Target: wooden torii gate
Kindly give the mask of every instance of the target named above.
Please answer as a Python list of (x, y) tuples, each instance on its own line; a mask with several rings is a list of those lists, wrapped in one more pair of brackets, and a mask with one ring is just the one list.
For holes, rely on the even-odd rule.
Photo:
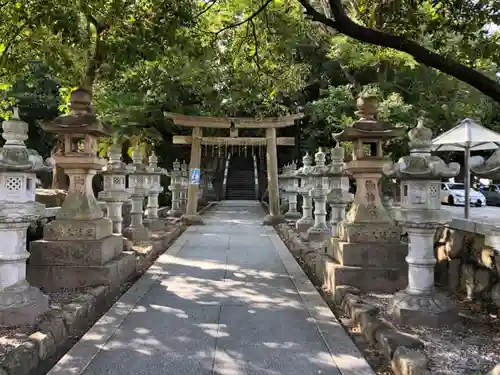
[[(277, 137), (275, 129), (293, 126), (295, 121), (303, 118), (303, 114), (298, 114), (278, 117), (255, 119), (232, 117), (221, 117), (191, 116), (167, 112), (163, 112), (165, 117), (171, 119), (178, 125), (192, 128), (192, 136), (174, 136), (173, 144), (191, 144), (190, 174), (186, 212), (183, 216), (185, 220), (193, 224), (199, 224), (203, 223), (197, 212), (197, 200), (199, 185), (190, 180), (194, 170), (200, 172), (201, 160), (201, 145), (253, 146), (265, 146), (267, 150), (267, 170), (269, 201), (269, 213), (264, 220), (265, 225), (274, 225), (284, 220), (280, 213), (280, 201), (278, 183), (277, 145), (290, 146), (295, 146), (295, 139), (291, 137)], [(203, 128), (218, 128), (231, 129), (231, 137), (203, 137)], [(238, 137), (237, 129), (266, 129), (266, 137)]]

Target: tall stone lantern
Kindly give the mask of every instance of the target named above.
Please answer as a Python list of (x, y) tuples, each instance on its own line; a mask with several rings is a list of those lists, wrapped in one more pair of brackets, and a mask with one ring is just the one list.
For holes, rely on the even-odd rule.
[(382, 205), (379, 190), (379, 181), (383, 174), (382, 170), (387, 161), (383, 153), (384, 142), (392, 138), (404, 136), (404, 130), (395, 128), (384, 122), (377, 120), (377, 101), (375, 97), (360, 97), (357, 101), (357, 115), (359, 119), (340, 133), (332, 135), (340, 142), (348, 141), (352, 142), (352, 160), (346, 163), (346, 171), (355, 178), (357, 188), (352, 205), (344, 220), (338, 224), (338, 237), (331, 237), (328, 254), (335, 261), (328, 266), (331, 273), (330, 277), (334, 284), (345, 284), (354, 286), (363, 291), (372, 291), (392, 293), (406, 286), (406, 264), (404, 260), (408, 246), (400, 241), (401, 230)]
[(158, 159), (154, 152), (153, 152), (149, 158), (149, 190), (147, 196), (146, 218), (143, 220), (146, 227), (153, 231), (159, 231), (165, 229), (165, 224), (163, 220), (158, 217), (158, 210), (159, 206), (158, 199), (159, 194), (164, 191), (160, 181), (162, 173), (163, 175), (162, 169), (158, 167)]
[(103, 217), (103, 212), (93, 192), (91, 179), (106, 165), (106, 161), (98, 157), (97, 142), (99, 137), (111, 134), (93, 112), (91, 105), (91, 94), (82, 88), (72, 92), (70, 105), (71, 113), (59, 117), (47, 124), (42, 125), (45, 131), (57, 134), (63, 142), (63, 148), (54, 158), (56, 164), (62, 167), (70, 179), (68, 194), (56, 216), (55, 220), (44, 226), (44, 240), (30, 242), (31, 255), (28, 276), (29, 281), (43, 287), (47, 290), (70, 289), (103, 284), (112, 286), (119, 285), (135, 270), (134, 255), (123, 252), (123, 240), (121, 236), (113, 234), (112, 221)]
[(26, 250), (26, 238), (29, 225), (44, 213), (44, 205), (35, 202), (36, 188), (36, 171), (50, 170), (49, 166), (44, 165), (41, 157), (33, 150), (28, 150), (24, 143), (28, 136), (28, 124), (21, 120), (16, 107), (12, 120), (2, 123), (3, 132), (2, 136), (6, 142), (0, 150), (0, 240), (2, 244), (0, 252), (0, 325), (5, 326), (29, 324), (34, 324), (39, 316), (48, 310), (48, 298), (37, 288), (30, 285), (26, 280), (26, 261), (30, 255)]
[(325, 163), (326, 159), (326, 155), (320, 147), (315, 155), (315, 159), (316, 165), (312, 169), (313, 187), (312, 185), (311, 195), (314, 201), (314, 225), (307, 230), (305, 238), (309, 241), (323, 242), (328, 234), (329, 230), (326, 221), (326, 198), (328, 191), (328, 179), (327, 175), (329, 168)]
[(344, 155), (345, 151), (338, 141), (336, 147), (331, 149), (331, 164), (327, 166), (330, 168), (327, 173), (329, 184), (329, 192), (327, 196), (327, 201), (331, 208), (331, 215), (330, 219), (331, 235), (333, 237), (337, 237), (337, 224), (345, 219), (345, 212), (346, 206), (350, 199), (348, 192), (348, 179), (347, 182), (347, 190), (343, 183), (346, 178)]
[(104, 185), (103, 191), (99, 192), (98, 197), (100, 201), (106, 202), (108, 217), (113, 222), (113, 233), (122, 235), (122, 221), (123, 223), (122, 210), (123, 204), (128, 201), (130, 196), (126, 189), (126, 182), (127, 168), (121, 157), (122, 149), (121, 145), (117, 143), (113, 143), (109, 148), (108, 153), (109, 158), (108, 163), (101, 173), (103, 175)]
[(123, 232), (124, 236), (134, 241), (145, 241), (151, 238), (151, 231), (143, 225), (143, 205), (145, 197), (148, 195), (150, 189), (148, 184), (149, 172), (149, 167), (143, 163), (143, 154), (137, 146), (132, 153), (133, 164), (129, 166), (129, 191), (132, 203), (131, 218), (131, 223)]
[(292, 162), (288, 167), (286, 175), (282, 176), (286, 180), (285, 187), (288, 203), (289, 201), (289, 208), (285, 215), (285, 219), (295, 220), (300, 219), (301, 215), (297, 210), (297, 197), (299, 185), (299, 179), (296, 175), (297, 171), (297, 166), (295, 162)]
[(437, 227), (452, 219), (451, 213), (441, 210), (440, 187), (442, 179), (456, 176), (460, 169), (459, 163), (451, 163), (448, 167), (440, 158), (431, 155), (432, 131), (424, 126), (422, 119), (417, 126), (409, 132), (410, 146), (410, 155), (401, 158), (398, 162), (384, 167), (384, 172), (387, 176), (396, 178), (401, 181), (401, 209), (395, 212), (396, 219), (407, 229), (409, 238), (409, 250), (406, 260), (408, 264), (408, 284), (406, 289), (395, 294), (392, 300), (391, 307), (392, 314), (401, 324), (410, 325), (421, 325), (437, 327), (453, 323), (458, 316), (458, 312), (453, 303), (444, 296), (436, 292), (434, 285), (434, 268), (435, 264), (434, 245), (434, 237)]
[(303, 159), (303, 166), (297, 170), (296, 175), (300, 180), (300, 186), (298, 191), (302, 198), (302, 216), (296, 223), (296, 228), (300, 233), (306, 232), (309, 228), (313, 226), (314, 222), (312, 214), (312, 198), (311, 194), (312, 184), (312, 158), (307, 152)]
[(169, 187), (168, 187), (171, 192), (171, 209), (167, 213), (168, 216), (173, 217), (180, 217), (182, 214), (180, 208), (181, 181), (180, 162), (176, 159), (173, 163), (173, 167), (170, 173), (171, 178)]

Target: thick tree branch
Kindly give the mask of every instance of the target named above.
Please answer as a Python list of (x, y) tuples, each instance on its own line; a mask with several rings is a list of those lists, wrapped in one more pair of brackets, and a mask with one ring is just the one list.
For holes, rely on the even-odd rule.
[(231, 24), (217, 31), (215, 34), (216, 37), (223, 32), (233, 28), (235, 28), (244, 24), (252, 20), (267, 8), (266, 7), (274, 0), (267, 0), (262, 4), (260, 8), (259, 8), (247, 18), (239, 22)]
[(343, 34), (363, 42), (384, 47), (392, 48), (409, 54), (418, 62), (452, 76), (474, 87), (500, 104), (500, 84), (491, 79), (479, 72), (471, 68), (433, 52), (413, 41), (400, 36), (368, 28), (360, 25), (351, 20), (347, 15), (343, 6), (341, 0), (329, 0), (329, 3), (333, 18), (329, 18), (316, 10), (308, 0), (298, 0), (301, 5), (305, 8), (305, 13), (315, 21), (319, 22), (332, 28)]
[(218, 0), (213, 0), (210, 4), (204, 7), (199, 13), (194, 16), (194, 19), (200, 18), (199, 17), (207, 12), (216, 4)]

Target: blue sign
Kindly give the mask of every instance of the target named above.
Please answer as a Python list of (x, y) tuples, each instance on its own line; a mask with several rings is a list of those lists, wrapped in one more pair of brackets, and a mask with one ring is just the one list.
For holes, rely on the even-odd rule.
[(195, 185), (199, 185), (200, 183), (200, 169), (191, 169), (190, 178), (190, 184)]

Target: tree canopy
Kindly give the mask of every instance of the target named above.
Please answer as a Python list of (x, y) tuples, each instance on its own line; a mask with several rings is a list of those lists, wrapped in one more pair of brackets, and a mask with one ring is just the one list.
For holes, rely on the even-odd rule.
[[(463, 117), (472, 117), (493, 128), (500, 129), (500, 83), (498, 78), (500, 54), (500, 2), (492, 0), (466, 2), (454, 0), (320, 0), (58, 0), (0, 0), (3, 21), (0, 26), (0, 115), (8, 116), (14, 101), (21, 105), (21, 113), (30, 123), (32, 133), (44, 137), (47, 150), (54, 141), (37, 127), (37, 120), (52, 118), (65, 110), (70, 91), (79, 86), (92, 90), (97, 113), (123, 136), (150, 139), (165, 138), (174, 131), (173, 125), (163, 118), (163, 111), (181, 112), (186, 114), (264, 117), (304, 111), (308, 115), (301, 124), (302, 148), (332, 144), (330, 134), (353, 122), (355, 97), (363, 91), (372, 90), (380, 99), (380, 116), (398, 126), (408, 128), (415, 125), (418, 117), (423, 116), (436, 134), (446, 130)], [(405, 151), (403, 142), (388, 147), (395, 158)]]

